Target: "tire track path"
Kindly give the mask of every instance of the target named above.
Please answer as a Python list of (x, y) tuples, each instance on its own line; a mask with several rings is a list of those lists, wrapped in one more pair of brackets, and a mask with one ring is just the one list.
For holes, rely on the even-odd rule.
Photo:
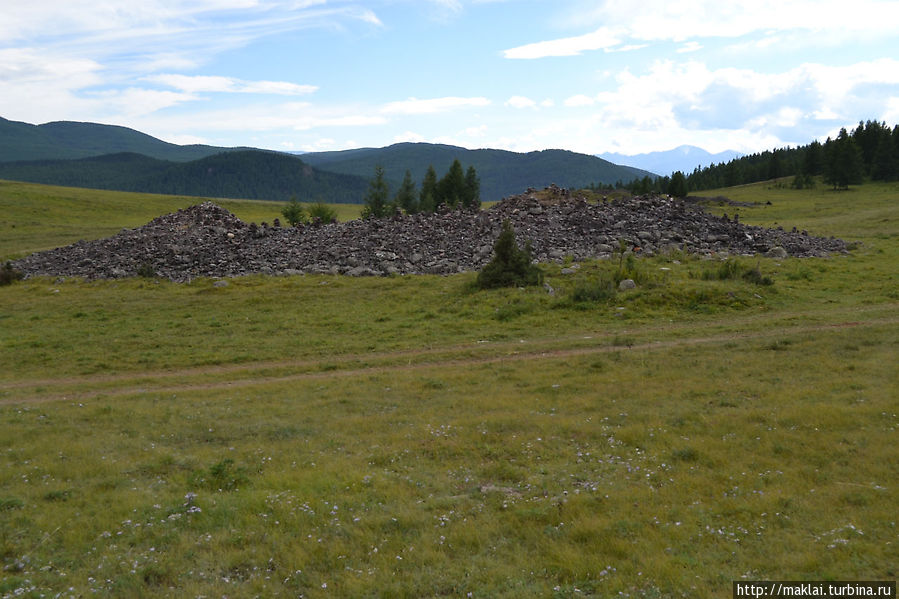
[(332, 378), (367, 376), (392, 372), (469, 367), (512, 362), (564, 359), (588, 355), (618, 352), (649, 352), (685, 347), (769, 339), (856, 327), (899, 326), (899, 317), (881, 318), (788, 326), (748, 332), (725, 331), (715, 334), (633, 342), (622, 336), (678, 332), (678, 327), (637, 329), (612, 335), (551, 337), (529, 341), (475, 344), (297, 360), (233, 365), (218, 365), (175, 370), (81, 376), (0, 383), (0, 406), (84, 400), (148, 394), (175, 394), (193, 391), (248, 388), (262, 385)]

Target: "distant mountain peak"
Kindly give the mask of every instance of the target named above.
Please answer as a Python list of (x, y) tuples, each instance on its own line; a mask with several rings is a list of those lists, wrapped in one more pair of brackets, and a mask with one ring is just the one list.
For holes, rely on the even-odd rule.
[(731, 150), (713, 154), (702, 148), (690, 145), (681, 145), (670, 150), (628, 155), (617, 153), (603, 153), (596, 156), (615, 163), (642, 169), (661, 175), (667, 176), (678, 170), (688, 174), (698, 167), (703, 168), (710, 165), (728, 161), (743, 156), (741, 153)]

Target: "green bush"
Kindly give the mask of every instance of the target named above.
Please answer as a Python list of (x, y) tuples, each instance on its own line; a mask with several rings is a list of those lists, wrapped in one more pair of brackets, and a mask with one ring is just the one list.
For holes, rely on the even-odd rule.
[(532, 264), (531, 247), (529, 241), (523, 250), (518, 247), (511, 225), (508, 220), (503, 222), (503, 229), (494, 246), (494, 257), (478, 274), (476, 281), (476, 286), (481, 289), (540, 285), (543, 281), (543, 273), (537, 265)]
[(746, 268), (742, 274), (742, 278), (746, 281), (757, 285), (768, 286), (773, 285), (774, 281), (771, 277), (762, 274), (759, 267), (757, 266), (753, 268)]
[(153, 265), (149, 262), (144, 262), (137, 268), (136, 272), (137, 276), (144, 278), (155, 278), (157, 274)]
[(226, 491), (232, 491), (237, 489), (242, 485), (248, 482), (248, 478), (244, 469), (234, 466), (234, 460), (229, 458), (225, 458), (209, 467), (208, 470), (204, 470), (195, 474), (193, 483), (211, 490)]
[(759, 266), (752, 267), (748, 267), (735, 260), (730, 259), (726, 259), (713, 269), (705, 269), (700, 277), (704, 280), (736, 280), (740, 279), (753, 284), (766, 286), (773, 285), (774, 281), (771, 277), (762, 274)]
[(295, 226), (306, 221), (307, 217), (305, 208), (297, 201), (295, 197), (291, 197), (290, 201), (287, 204), (282, 210), (281, 213), (291, 226)]
[(603, 278), (598, 280), (588, 281), (584, 281), (577, 283), (571, 294), (571, 298), (573, 302), (580, 303), (590, 302), (597, 303), (605, 303), (615, 298), (617, 293), (614, 282)]
[(24, 278), (24, 273), (16, 269), (12, 265), (8, 260), (1, 269), (0, 267), (0, 286), (10, 285), (15, 281), (20, 280)]
[(335, 210), (326, 204), (317, 201), (308, 208), (308, 212), (310, 220), (319, 219), (321, 223), (330, 223), (337, 220), (337, 214)]

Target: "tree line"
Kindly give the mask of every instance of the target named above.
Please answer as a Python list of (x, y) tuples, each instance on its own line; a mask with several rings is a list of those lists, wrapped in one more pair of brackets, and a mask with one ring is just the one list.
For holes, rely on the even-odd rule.
[(792, 176), (791, 186), (798, 189), (814, 186), (817, 176), (835, 189), (847, 189), (868, 179), (874, 181), (899, 181), (899, 124), (891, 128), (884, 123), (868, 120), (850, 131), (843, 127), (835, 138), (828, 137), (824, 144), (816, 140), (804, 146), (780, 148), (736, 158), (726, 163), (714, 164), (704, 168), (697, 168), (688, 175), (678, 172), (669, 177), (644, 177), (628, 183), (617, 182), (614, 187), (628, 190), (635, 194), (664, 193), (674, 196), (685, 195), (689, 192), (735, 186)]
[(383, 167), (379, 165), (375, 167), (374, 177), (370, 180), (368, 191), (364, 199), (363, 218), (370, 217), (379, 218), (400, 210), (410, 214), (421, 212), (436, 212), (442, 205), (452, 209), (458, 206), (467, 209), (476, 209), (480, 207), (480, 180), (474, 166), (469, 166), (465, 172), (460, 162), (457, 158), (442, 178), (438, 180), (436, 170), (430, 164), (418, 190), (410, 172), (407, 168), (402, 184), (392, 197)]
[(751, 155), (702, 169), (696, 169), (688, 178), (689, 188), (697, 190), (737, 185), (790, 176), (794, 176), (792, 186), (798, 188), (812, 185), (815, 177), (821, 177), (825, 184), (831, 185), (835, 189), (845, 189), (866, 179), (874, 181), (899, 181), (899, 124), (891, 128), (884, 123), (868, 120), (850, 131), (843, 127), (835, 138), (828, 137), (824, 144), (816, 140), (806, 145), (793, 148), (788, 147)]

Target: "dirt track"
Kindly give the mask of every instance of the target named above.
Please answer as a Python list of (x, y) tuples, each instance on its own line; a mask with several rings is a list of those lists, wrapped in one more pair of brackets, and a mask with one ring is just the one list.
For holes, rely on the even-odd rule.
[[(763, 330), (743, 333), (730, 331), (710, 335), (670, 338), (671, 332), (682, 327), (649, 327), (632, 330), (633, 337), (661, 336), (669, 338), (649, 341), (629, 341), (628, 334), (567, 336), (496, 343), (482, 343), (435, 348), (348, 355), (292, 361), (277, 361), (194, 367), (182, 369), (22, 380), (0, 384), (0, 405), (34, 404), (61, 401), (72, 401), (146, 394), (175, 394), (198, 390), (233, 389), (277, 383), (451, 367), (461, 367), (533, 360), (561, 359), (579, 356), (617, 352), (647, 352), (690, 346), (787, 337), (850, 327), (899, 326), (899, 317), (861, 319), (867, 311), (855, 310), (844, 315), (857, 318), (829, 323), (774, 327)], [(885, 309), (889, 306), (873, 306), (872, 310)], [(704, 327), (693, 325), (693, 331)]]

